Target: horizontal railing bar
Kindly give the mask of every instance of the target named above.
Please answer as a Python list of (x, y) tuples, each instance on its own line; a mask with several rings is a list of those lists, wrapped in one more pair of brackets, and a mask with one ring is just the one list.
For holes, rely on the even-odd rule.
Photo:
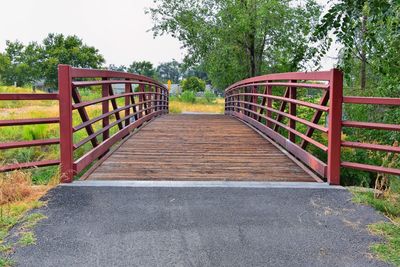
[(151, 78), (142, 75), (124, 72), (107, 70), (91, 69), (79, 68), (71, 67), (71, 72), (70, 70), (71, 78), (106, 78), (127, 79), (131, 79), (135, 80), (144, 81), (156, 84), (163, 88), (166, 88), (163, 84)]
[(318, 72), (293, 72), (274, 74), (269, 74), (250, 78), (240, 81), (232, 85), (225, 90), (226, 92), (230, 90), (230, 89), (238, 86), (241, 85), (249, 84), (257, 82), (266, 81), (275, 81), (292, 80), (307, 81), (305, 80), (314, 81), (330, 81), (331, 77), (331, 71), (322, 71)]
[(395, 175), (399, 175), (400, 177), (400, 169), (383, 167), (381, 166), (377, 166), (366, 164), (357, 163), (353, 162), (342, 162), (341, 165), (342, 167), (349, 168), (366, 171), (381, 173), (385, 173)]
[(17, 126), (24, 125), (43, 124), (48, 124), (59, 123), (59, 118), (38, 118), (34, 119), (26, 119), (8, 120), (0, 120), (0, 127), (3, 126)]
[(161, 87), (157, 84), (135, 80), (100, 80), (98, 81), (73, 81), (72, 84), (73, 86), (78, 87), (93, 86), (97, 85), (114, 84), (139, 84), (155, 86), (160, 88), (163, 90), (168, 90), (162, 87)]
[(245, 111), (255, 114), (255, 115), (263, 118), (273, 123), (278, 125), (283, 128), (291, 132), (299, 137), (304, 140), (305, 140), (314, 145), (323, 151), (326, 152), (328, 151), (328, 148), (324, 145), (305, 135), (301, 133), (296, 130), (289, 127), (289, 126), (279, 122), (278, 121), (260, 114), (252, 110), (237, 106), (226, 106), (229, 108), (238, 108)]
[(41, 161), (24, 163), (20, 163), (2, 166), (0, 166), (0, 172), (6, 172), (15, 170), (22, 169), (37, 167), (43, 167), (48, 166), (59, 165), (60, 164), (60, 160), (45, 160)]
[(389, 152), (400, 153), (400, 147), (398, 147), (387, 145), (372, 144), (356, 142), (344, 141), (342, 143), (343, 148), (344, 147), (354, 148), (365, 149), (381, 151)]
[(400, 98), (394, 98), (374, 97), (360, 97), (346, 96), (348, 97), (343, 97), (343, 101), (344, 103), (361, 104), (366, 104), (385, 105), (391, 105), (400, 106)]
[[(101, 120), (118, 112), (120, 112), (131, 108), (139, 105), (147, 103), (154, 102), (154, 100), (146, 100), (148, 101), (144, 101), (133, 104), (116, 109), (102, 115), (89, 120), (77, 126), (73, 127), (73, 131), (76, 132), (96, 122)], [(158, 101), (161, 102), (165, 103), (168, 101), (163, 100)]]
[(32, 94), (23, 93), (25, 94), (13, 93), (3, 93), (1, 94), (0, 95), (0, 100), (58, 100), (58, 94), (37, 94), (31, 93)]
[(232, 111), (228, 111), (227, 113), (236, 117), (252, 125), (262, 132), (267, 135), (292, 154), (306, 164), (313, 170), (317, 173), (323, 177), (326, 177), (327, 165), (323, 162), (300, 147), (296, 144), (291, 142), (287, 139), (272, 129), (256, 120), (245, 115), (244, 114)]
[(102, 155), (113, 145), (120, 140), (129, 133), (132, 129), (136, 128), (141, 125), (146, 121), (150, 120), (151, 118), (155, 116), (163, 113), (162, 109), (161, 111), (154, 112), (144, 116), (133, 123), (129, 125), (124, 127), (123, 129), (116, 133), (108, 139), (103, 142), (98, 146), (87, 153), (79, 159), (74, 163), (74, 168), (77, 174), (82, 171), (82, 170), (95, 160)]
[(326, 90), (329, 89), (329, 84), (318, 84), (302, 83), (282, 82), (254, 82), (256, 83), (252, 83), (241, 85), (239, 85), (228, 90), (231, 91), (235, 89), (239, 89), (247, 87), (256, 86), (283, 86), (287, 87), (306, 88), (322, 89)]
[(294, 116), (285, 112), (278, 111), (278, 110), (250, 102), (244, 101), (226, 101), (226, 103), (241, 103), (249, 105), (258, 107), (272, 112), (296, 121), (313, 128), (325, 133), (329, 132), (328, 131), (328, 128), (322, 126), (308, 121), (304, 119)]
[(80, 108), (96, 104), (100, 103), (114, 99), (121, 98), (129, 96), (141, 95), (148, 94), (159, 95), (163, 95), (162, 93), (152, 92), (131, 92), (133, 93), (128, 93), (118, 94), (106, 97), (99, 98), (91, 101), (83, 102), (71, 105), (74, 110)]
[(348, 121), (343, 121), (342, 124), (342, 126), (346, 127), (355, 128), (363, 128), (368, 129), (383, 130), (396, 131), (400, 131), (400, 125), (394, 124), (376, 123), (368, 122)]
[[(154, 108), (156, 106), (152, 106), (145, 109), (143, 109), (122, 118), (118, 120), (117, 120), (103, 128), (87, 137), (76, 144), (73, 145), (74, 150), (75, 150), (82, 146), (97, 136), (106, 131), (110, 129), (120, 123), (124, 121), (133, 117), (141, 112), (149, 110)], [(167, 105), (155, 105), (158, 107), (167, 107)]]
[(226, 98), (232, 97), (235, 96), (258, 96), (268, 98), (275, 100), (278, 100), (296, 104), (303, 106), (326, 112), (329, 111), (329, 107), (324, 106), (299, 100), (287, 98), (285, 97), (275, 96), (266, 94), (250, 93), (236, 93), (238, 94), (227, 95)]
[(50, 145), (59, 144), (59, 140), (58, 138), (56, 139), (37, 140), (27, 141), (10, 142), (6, 143), (0, 143), (0, 150), (5, 149), (20, 148), (24, 147), (41, 146)]

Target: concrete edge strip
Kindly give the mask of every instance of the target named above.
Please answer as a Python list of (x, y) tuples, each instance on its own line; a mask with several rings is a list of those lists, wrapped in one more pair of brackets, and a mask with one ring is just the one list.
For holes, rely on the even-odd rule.
[(341, 186), (332, 186), (326, 183), (304, 182), (260, 182), (252, 181), (254, 182), (244, 181), (246, 182), (238, 181), (148, 181), (140, 180), (132, 181), (110, 180), (88, 180), (84, 181), (78, 181), (68, 184), (61, 184), (61, 186), (70, 187), (150, 187), (195, 188), (290, 188), (313, 189), (346, 189)]

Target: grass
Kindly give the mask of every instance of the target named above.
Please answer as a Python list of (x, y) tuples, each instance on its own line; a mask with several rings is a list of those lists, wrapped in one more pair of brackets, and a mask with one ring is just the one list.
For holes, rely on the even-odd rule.
[[(36, 223), (45, 218), (45, 216), (39, 213), (34, 213), (26, 215), (29, 210), (42, 207), (45, 203), (39, 200), (55, 183), (59, 179), (56, 177), (47, 184), (49, 185), (36, 185), (32, 184), (32, 178), (30, 172), (15, 171), (10, 173), (0, 175), (0, 266), (10, 266), (14, 263), (9, 259), (9, 255), (17, 245), (24, 246), (35, 244), (36, 238), (31, 230), (36, 224)], [(5, 245), (6, 239), (10, 234), (10, 230), (18, 224), (19, 226), (15, 233), (18, 235), (18, 241), (15, 242), (11, 241)]]
[(400, 267), (400, 180), (396, 177), (392, 177), (389, 191), (384, 194), (381, 198), (375, 199), (373, 190), (362, 188), (351, 188), (351, 192), (353, 193), (353, 200), (358, 203), (370, 205), (385, 215), (391, 222), (382, 222), (369, 225), (369, 229), (371, 233), (384, 237), (385, 242), (372, 245), (371, 248), (374, 253), (381, 259)]
[(170, 101), (169, 106), (170, 113), (177, 114), (187, 112), (211, 113), (216, 113), (223, 114), (224, 112), (224, 99), (222, 98), (217, 98), (215, 102), (210, 103), (206, 102), (205, 99), (201, 98), (197, 98), (195, 102), (193, 103), (180, 101), (179, 99), (175, 97), (171, 97)]

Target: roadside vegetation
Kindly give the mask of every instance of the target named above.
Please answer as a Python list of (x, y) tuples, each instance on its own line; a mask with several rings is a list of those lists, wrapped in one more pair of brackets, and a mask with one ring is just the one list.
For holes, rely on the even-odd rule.
[[(35, 244), (36, 238), (32, 230), (36, 223), (46, 218), (42, 213), (27, 213), (32, 209), (38, 208), (46, 204), (39, 200), (48, 190), (58, 183), (58, 176), (53, 177), (46, 185), (37, 185), (32, 182), (32, 176), (30, 172), (14, 171), (6, 174), (0, 174), (0, 266), (11, 266), (14, 264), (10, 257), (10, 255), (17, 246), (26, 246)], [(10, 236), (10, 231), (14, 226), (18, 226), (14, 230), (12, 236)]]
[(389, 222), (385, 222), (369, 225), (369, 229), (372, 234), (378, 235), (383, 237), (385, 241), (371, 246), (372, 251), (382, 260), (393, 263), (397, 266), (400, 266), (400, 180), (393, 178), (390, 183), (390, 187), (385, 190), (373, 189), (373, 190), (364, 188), (356, 187), (350, 189), (353, 194), (353, 200), (358, 203), (369, 205), (381, 212), (388, 218)]

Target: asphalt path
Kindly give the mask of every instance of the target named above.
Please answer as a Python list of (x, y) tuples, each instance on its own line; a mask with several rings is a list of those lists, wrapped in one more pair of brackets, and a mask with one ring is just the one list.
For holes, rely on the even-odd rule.
[(18, 266), (286, 266), (389, 266), (372, 256), (369, 248), (372, 243), (381, 241), (378, 237), (370, 235), (367, 229), (368, 224), (386, 219), (369, 207), (355, 204), (351, 200), (351, 195), (347, 190), (326, 188), (301, 188), (268, 187), (262, 188), (211, 186), (189, 187), (93, 186), (59, 186), (49, 192), (45, 198), (48, 202), (46, 206), (34, 211), (43, 213), (47, 218), (38, 223), (34, 230), (37, 238), (36, 246), (18, 247), (12, 257)]

